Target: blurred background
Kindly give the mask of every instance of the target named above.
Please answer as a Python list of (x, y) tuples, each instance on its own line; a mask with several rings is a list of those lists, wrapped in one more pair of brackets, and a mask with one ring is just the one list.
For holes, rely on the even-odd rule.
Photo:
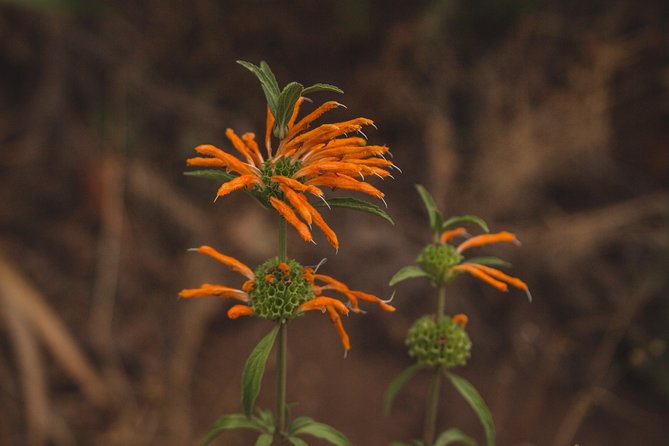
[[(493, 411), (500, 445), (669, 445), (669, 299), (669, 3), (662, 1), (419, 0), (411, 2), (365, 0), (313, 1), (165, 1), (2, 0), (0, 10), (0, 445), (195, 445), (220, 415), (240, 411), (240, 373), (250, 350), (272, 325), (258, 319), (227, 320), (228, 303), (220, 300), (176, 301), (178, 291), (206, 281), (240, 287), (240, 278), (209, 259), (185, 251), (205, 243), (254, 266), (276, 253), (275, 215), (241, 192), (212, 204), (217, 185), (181, 175), (194, 146), (207, 142), (226, 148), (225, 130), (264, 132), (265, 101), (255, 78), (234, 60), (269, 61), (281, 84), (326, 82), (341, 86), (348, 109), (331, 112), (325, 121), (363, 116), (374, 119), (378, 128), (365, 130), (372, 144), (389, 144), (403, 173), (381, 183), (395, 227), (369, 215), (342, 210), (324, 215), (343, 245), (336, 256), (319, 232), (316, 247), (299, 241), (292, 230), (289, 254), (308, 266), (328, 257), (323, 271), (358, 289), (389, 297), (388, 279), (401, 267), (412, 263), (431, 235), (413, 184), (426, 184), (445, 215), (478, 214), (495, 230), (517, 232), (523, 246), (493, 246), (484, 251), (512, 261), (512, 273), (528, 282), (535, 299), (530, 305), (522, 292), (501, 293), (466, 276), (449, 287), (447, 312), (467, 312), (474, 353), (467, 367), (457, 371), (476, 385)], [(413, 320), (435, 309), (434, 293), (427, 283), (413, 279), (397, 286), (394, 315), (376, 310), (344, 320), (354, 346), (346, 359), (327, 318), (313, 313), (292, 323), (289, 334), (289, 401), (298, 401), (293, 413), (312, 416), (343, 431), (355, 445), (383, 445), (420, 436), (428, 376), (417, 376), (400, 394), (391, 418), (381, 416), (383, 390), (410, 362), (402, 342)], [(454, 391), (444, 390), (438, 429), (456, 426), (480, 439), (483, 432), (473, 413)], [(259, 405), (273, 408), (272, 358)], [(252, 445), (255, 437), (231, 432), (217, 444)], [(333, 95), (313, 94), (316, 105)]]

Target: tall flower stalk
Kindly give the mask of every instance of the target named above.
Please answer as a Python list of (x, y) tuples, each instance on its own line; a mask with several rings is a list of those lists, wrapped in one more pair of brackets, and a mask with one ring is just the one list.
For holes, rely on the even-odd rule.
[[(279, 216), (278, 233), (278, 255), (253, 268), (206, 245), (193, 250), (217, 260), (246, 279), (239, 288), (206, 283), (197, 288), (185, 289), (178, 294), (185, 299), (214, 296), (237, 301), (227, 312), (229, 318), (252, 316), (270, 320), (276, 325), (254, 348), (245, 364), (242, 376), (242, 413), (225, 415), (216, 422), (202, 444), (207, 445), (225, 431), (238, 428), (253, 429), (259, 432), (256, 446), (305, 445), (302, 435), (311, 435), (338, 446), (350, 446), (349, 442), (343, 434), (331, 427), (304, 416), (291, 419), (288, 412), (286, 390), (287, 376), (288, 323), (310, 311), (318, 311), (327, 315), (339, 337), (345, 352), (351, 349), (351, 343), (340, 316), (362, 312), (360, 301), (372, 303), (389, 312), (396, 310), (388, 302), (368, 293), (353, 289), (332, 277), (319, 272), (320, 265), (307, 268), (288, 256), (287, 226), (291, 225), (305, 241), (314, 242), (311, 227), (315, 224), (337, 251), (341, 242), (316, 208), (346, 208), (374, 214), (392, 223), (390, 217), (377, 205), (352, 197), (328, 198), (322, 188), (335, 188), (360, 192), (383, 200), (384, 193), (367, 182), (366, 176), (386, 178), (394, 164), (382, 157), (389, 152), (387, 147), (367, 145), (366, 137), (350, 136), (374, 122), (364, 117), (308, 129), (323, 113), (342, 105), (333, 101), (326, 102), (302, 118), (298, 117), (306, 95), (319, 91), (342, 92), (337, 87), (326, 84), (316, 84), (306, 88), (293, 81), (281, 89), (268, 65), (264, 61), (258, 66), (240, 60), (241, 65), (253, 72), (259, 80), (267, 100), (267, 122), (264, 139), (265, 153), (261, 151), (253, 133), (238, 135), (230, 128), (225, 135), (241, 158), (207, 143), (194, 148), (200, 156), (188, 159), (187, 165), (204, 168), (186, 174), (218, 181), (216, 200), (238, 190), (245, 190), (266, 208), (275, 210)], [(267, 360), (273, 348), (276, 348), (276, 406), (274, 412), (255, 408)], [(345, 299), (330, 297), (333, 291)], [(275, 146), (271, 137), (279, 139)]]
[[(444, 446), (453, 442), (475, 445), (474, 439), (454, 428), (444, 431), (437, 438), (438, 411), (442, 377), (446, 377), (477, 414), (484, 428), (487, 446), (493, 446), (495, 442), (495, 432), (491, 414), (481, 396), (468, 381), (450, 371), (453, 367), (465, 365), (470, 355), (471, 342), (465, 330), (468, 320), (465, 314), (446, 315), (446, 285), (465, 272), (505, 293), (510, 285), (523, 291), (531, 298), (528, 287), (522, 280), (507, 274), (495, 267), (508, 266), (507, 262), (495, 257), (480, 257), (465, 259), (463, 252), (482, 246), (504, 242), (517, 242), (516, 236), (508, 232), (489, 234), (488, 226), (481, 218), (470, 215), (455, 217), (446, 220), (436, 206), (431, 196), (424, 187), (417, 185), (417, 190), (427, 210), (433, 241), (424, 248), (416, 260), (418, 264), (404, 267), (394, 275), (390, 282), (391, 286), (408, 279), (423, 277), (436, 289), (436, 313), (419, 318), (410, 329), (406, 341), (410, 354), (417, 362), (401, 373), (389, 387), (386, 393), (385, 410), (389, 414), (394, 398), (406, 382), (419, 370), (426, 369), (431, 373), (430, 385), (426, 400), (425, 418), (422, 439), (406, 443), (398, 442), (392, 446)], [(465, 225), (481, 228), (486, 234), (470, 236)], [(461, 236), (466, 240), (456, 245), (451, 242)]]

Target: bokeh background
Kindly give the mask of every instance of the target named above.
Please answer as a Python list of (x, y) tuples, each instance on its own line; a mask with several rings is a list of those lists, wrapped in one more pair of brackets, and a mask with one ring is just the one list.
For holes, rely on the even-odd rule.
[[(379, 127), (366, 132), (372, 144), (389, 144), (403, 173), (382, 183), (395, 227), (374, 217), (343, 210), (325, 215), (343, 243), (337, 256), (321, 237), (314, 248), (291, 235), (290, 255), (308, 265), (327, 257), (326, 272), (358, 289), (389, 297), (388, 279), (401, 267), (412, 262), (429, 238), (426, 216), (412, 185), (426, 184), (446, 215), (478, 214), (494, 229), (515, 231), (524, 245), (492, 247), (484, 251), (511, 260), (514, 274), (529, 282), (535, 300), (530, 305), (520, 292), (504, 294), (465, 276), (449, 288), (448, 311), (469, 313), (474, 356), (460, 373), (474, 383), (492, 408), (500, 445), (669, 445), (669, 300), (669, 3), (662, 1), (419, 0), (415, 1), (166, 1), (3, 0), (0, 11), (0, 445), (195, 445), (219, 415), (239, 411), (241, 369), (249, 351), (271, 326), (257, 319), (229, 321), (224, 314), (229, 304), (218, 300), (176, 301), (177, 291), (207, 281), (240, 285), (239, 278), (212, 261), (185, 250), (207, 243), (254, 266), (275, 253), (275, 217), (241, 192), (212, 204), (216, 185), (181, 175), (194, 146), (204, 142), (226, 146), (225, 128), (263, 133), (265, 101), (254, 77), (234, 60), (268, 61), (282, 84), (326, 82), (341, 86), (348, 109), (332, 112), (331, 120), (370, 116)], [(420, 375), (403, 390), (389, 419), (381, 416), (382, 394), (388, 383), (410, 363), (402, 342), (411, 321), (434, 309), (433, 291), (425, 282), (414, 280), (397, 285), (396, 314), (371, 311), (345, 320), (354, 347), (346, 359), (327, 319), (314, 313), (291, 324), (289, 335), (289, 400), (300, 402), (293, 409), (343, 430), (355, 445), (382, 445), (419, 436), (428, 378)], [(443, 391), (439, 429), (457, 426), (480, 439), (483, 433), (473, 413), (453, 391)], [(271, 359), (260, 405), (273, 407), (273, 363)], [(250, 445), (255, 438), (242, 433), (222, 437), (218, 444)], [(315, 103), (332, 97), (320, 92)]]

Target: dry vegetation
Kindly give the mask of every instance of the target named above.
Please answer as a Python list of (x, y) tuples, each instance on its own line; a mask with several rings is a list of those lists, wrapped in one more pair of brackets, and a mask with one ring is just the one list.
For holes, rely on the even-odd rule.
[[(475, 213), (485, 217), (493, 228), (518, 232), (523, 248), (496, 249), (532, 287), (535, 300), (530, 306), (521, 294), (500, 295), (473, 281), (461, 280), (451, 291), (450, 310), (468, 312), (475, 353), (464, 374), (475, 383), (492, 407), (502, 445), (666, 444), (669, 397), (668, 267), (669, 259), (669, 9), (663, 1), (534, 2), (519, 0), (389, 2), (235, 2), (100, 1), (0, 2), (0, 147), (0, 445), (195, 445), (218, 415), (239, 410), (239, 375), (247, 353), (269, 327), (258, 321), (228, 321), (221, 301), (177, 302), (176, 291), (215, 277), (235, 278), (185, 250), (206, 242), (253, 265), (275, 252), (273, 220), (242, 194), (212, 205), (213, 185), (182, 177), (184, 161), (197, 143), (223, 144), (225, 127), (259, 132), (263, 124), (263, 102), (255, 80), (233, 60), (269, 61), (281, 81), (331, 82), (345, 89), (346, 115), (371, 116), (380, 128), (369, 139), (390, 145), (403, 174), (384, 185), (395, 228), (345, 211), (328, 216), (344, 247), (336, 257), (321, 239), (316, 249), (297, 243), (290, 253), (308, 265), (328, 256), (328, 273), (383, 296), (391, 293), (384, 283), (399, 267), (412, 262), (428, 236), (427, 223), (412, 186), (419, 181), (429, 187), (447, 214)], [(381, 391), (409, 362), (401, 342), (411, 321), (432, 308), (429, 286), (416, 281), (399, 286), (394, 316), (375, 312), (348, 320), (354, 349), (344, 361), (335, 334), (316, 316), (304, 317), (290, 333), (289, 398), (302, 402), (294, 410), (327, 422), (344, 431), (356, 445), (380, 445), (418, 435), (425, 382), (418, 380), (399, 400), (393, 419), (381, 418)], [(453, 394), (444, 395), (443, 428), (454, 425), (479, 434), (476, 421)], [(250, 444), (248, 437), (232, 435), (220, 444)], [(271, 405), (270, 385), (260, 404)]]

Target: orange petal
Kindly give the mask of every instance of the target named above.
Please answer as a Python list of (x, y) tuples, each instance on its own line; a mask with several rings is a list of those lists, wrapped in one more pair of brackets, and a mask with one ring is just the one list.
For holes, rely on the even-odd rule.
[(257, 166), (263, 164), (264, 160), (261, 154), (257, 143), (255, 140), (255, 134), (251, 132), (247, 132), (242, 135), (242, 139), (252, 155), (255, 161)]
[(227, 169), (233, 170), (241, 175), (250, 174), (254, 174), (253, 168), (249, 165), (241, 161), (235, 157), (225, 152), (210, 144), (204, 144), (196, 147), (194, 150), (201, 154), (211, 156), (222, 160), (225, 164)]
[(313, 221), (325, 235), (329, 243), (337, 250), (339, 246), (338, 239), (336, 234), (327, 224), (324, 220), (321, 215), (314, 207), (307, 203), (310, 212), (312, 217)]
[(513, 242), (517, 241), (515, 234), (508, 232), (504, 231), (494, 234), (485, 234), (473, 237), (467, 240), (462, 243), (457, 247), (457, 251), (460, 253), (470, 248), (475, 247), (483, 246), (485, 245), (503, 242)]
[(213, 248), (209, 246), (203, 245), (197, 249), (198, 252), (209, 256), (215, 259), (229, 267), (234, 271), (238, 272), (243, 275), (250, 279), (255, 279), (253, 271), (247, 266), (241, 262), (229, 256), (222, 254)]
[(452, 321), (457, 325), (459, 325), (464, 328), (467, 325), (468, 321), (468, 317), (464, 314), (457, 314), (453, 316)]
[(349, 337), (344, 328), (342, 323), (341, 318), (337, 312), (333, 307), (329, 306), (327, 308), (329, 317), (335, 328), (340, 337), (342, 344), (346, 351), (350, 350), (350, 342)]
[(305, 98), (301, 96), (302, 97), (299, 97), (294, 106), (293, 111), (289, 120), (287, 124), (289, 132), (289, 134), (295, 122), (296, 118), (299, 113), (300, 108)]
[(191, 166), (212, 167), (227, 167), (228, 164), (220, 159), (216, 158), (211, 158), (196, 157), (187, 159), (187, 165)]
[(313, 241), (313, 238), (308, 228), (304, 223), (300, 221), (295, 213), (287, 204), (280, 200), (274, 197), (270, 197), (270, 201), (271, 205), (275, 208), (284, 219), (296, 229), (302, 238), (306, 241)]
[(308, 206), (306, 206), (300, 197), (307, 198), (302, 195), (297, 193), (289, 187), (284, 184), (279, 184), (280, 189), (283, 191), (287, 199), (293, 207), (297, 210), (301, 217), (305, 220), (308, 225), (312, 225), (312, 216)]
[(524, 291), (528, 291), (528, 287), (526, 283), (519, 279), (515, 277), (510, 276), (499, 270), (494, 268), (483, 265), (478, 264), (464, 263), (470, 265), (497, 279), (508, 283)]
[(242, 175), (235, 178), (222, 184), (217, 192), (217, 197), (221, 197), (226, 195), (232, 192), (254, 184), (258, 184), (262, 182), (256, 175), (252, 174), (250, 175)]
[(248, 279), (250, 280), (245, 281), (243, 285), (242, 286), (242, 290), (248, 293), (249, 292), (254, 288), (255, 282), (253, 279)]
[(254, 314), (254, 310), (250, 306), (246, 305), (235, 305), (228, 310), (227, 314), (230, 319), (235, 319), (241, 316), (249, 316)]
[(297, 191), (302, 192), (308, 192), (320, 197), (324, 195), (322, 191), (316, 187), (307, 185), (297, 180), (283, 176), (272, 176), (271, 180), (276, 183), (283, 184)]
[(182, 298), (191, 298), (215, 296), (238, 299), (245, 302), (249, 300), (248, 294), (246, 292), (236, 289), (220, 285), (204, 284), (199, 288), (193, 289), (184, 289), (178, 294)]
[(275, 123), (275, 119), (270, 110), (269, 106), (268, 104), (267, 111), (266, 127), (265, 142), (266, 148), (268, 155), (268, 159), (272, 158), (271, 136), (274, 123)]
[(230, 140), (235, 148), (246, 160), (248, 164), (256, 165), (255, 160), (250, 151), (246, 145), (239, 136), (235, 133), (233, 129), (227, 128), (225, 133), (226, 137)]
[(348, 314), (349, 310), (342, 302), (336, 299), (328, 297), (323, 296), (319, 296), (312, 299), (306, 302), (299, 307), (301, 311), (305, 312), (307, 311), (318, 310), (325, 311), (327, 307), (333, 307), (338, 311), (343, 314)]
[(457, 228), (445, 231), (441, 234), (440, 241), (442, 244), (447, 242), (454, 238), (455, 237), (460, 235), (467, 234), (467, 233), (466, 229), (462, 227)]
[(362, 300), (375, 303), (379, 305), (383, 310), (387, 311), (392, 312), (396, 311), (395, 307), (389, 305), (378, 297), (371, 294), (360, 291), (351, 291), (352, 294), (359, 299)]
[(323, 113), (342, 105), (335, 101), (328, 101), (323, 104), (300, 120), (291, 130), (288, 135), (287, 139), (291, 139), (295, 135), (308, 127), (310, 123), (319, 118)]
[(507, 284), (494, 279), (487, 274), (480, 270), (472, 266), (472, 264), (462, 264), (451, 268), (451, 270), (460, 271), (464, 271), (479, 279), (504, 292), (508, 291), (508, 287)]

